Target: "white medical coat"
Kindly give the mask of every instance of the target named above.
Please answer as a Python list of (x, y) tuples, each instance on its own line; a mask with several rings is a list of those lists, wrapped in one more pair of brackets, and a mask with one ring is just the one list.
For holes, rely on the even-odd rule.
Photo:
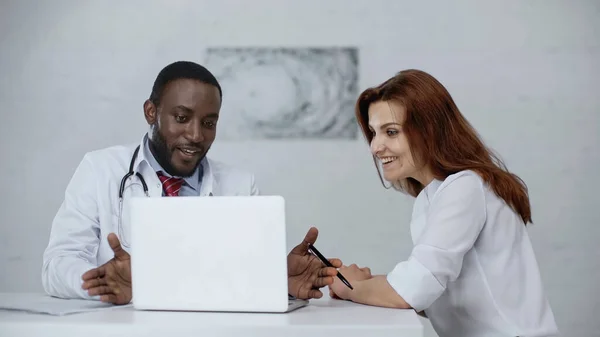
[[(114, 255), (106, 239), (109, 233), (119, 234), (118, 224), (119, 204), (118, 194), (121, 179), (129, 170), (130, 161), (137, 144), (123, 146), (116, 146), (87, 153), (82, 159), (66, 189), (64, 200), (53, 221), (48, 245), (43, 256), (42, 279), (43, 288), (50, 295), (65, 298), (99, 298), (90, 296), (81, 287), (83, 282), (81, 278), (84, 273), (109, 261)], [(199, 196), (214, 196), (259, 195), (253, 174), (240, 170), (210, 159), (206, 158), (202, 161), (203, 173)], [(142, 174), (148, 187), (149, 196), (162, 196), (162, 185), (156, 173), (143, 155), (143, 139), (134, 166), (134, 171)], [(143, 196), (143, 190), (139, 179), (135, 176), (126, 182), (124, 194), (123, 221), (123, 233), (129, 242), (130, 229), (127, 223), (127, 200), (133, 196)], [(122, 242), (123, 249), (129, 250)]]

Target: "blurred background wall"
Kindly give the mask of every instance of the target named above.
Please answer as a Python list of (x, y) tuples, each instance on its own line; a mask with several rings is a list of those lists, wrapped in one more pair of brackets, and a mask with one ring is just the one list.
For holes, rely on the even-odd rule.
[(385, 273), (407, 257), (412, 247), (408, 227), (413, 199), (382, 187), (365, 144), (353, 123), (353, 101), (360, 90), (381, 82), (404, 68), (419, 68), (432, 74), (448, 88), (458, 105), (486, 141), (529, 186), (535, 225), (530, 228), (545, 284), (559, 327), (565, 336), (597, 336), (600, 329), (596, 291), (600, 280), (600, 219), (598, 194), (600, 106), (600, 1), (589, 0), (473, 1), (328, 0), (278, 1), (274, 0), (232, 1), (33, 1), (0, 0), (0, 71), (1, 149), (0, 179), (3, 189), (0, 217), (0, 291), (41, 291), (41, 259), (52, 221), (70, 177), (85, 152), (116, 144), (138, 142), (147, 129), (141, 108), (160, 69), (175, 60), (191, 60), (206, 65), (223, 82), (224, 100), (218, 135), (209, 156), (255, 172), (262, 193), (285, 195), (288, 209), (288, 246), (297, 244), (310, 225), (320, 228), (319, 247), (325, 254), (342, 258), (344, 262), (370, 266), (374, 273)]

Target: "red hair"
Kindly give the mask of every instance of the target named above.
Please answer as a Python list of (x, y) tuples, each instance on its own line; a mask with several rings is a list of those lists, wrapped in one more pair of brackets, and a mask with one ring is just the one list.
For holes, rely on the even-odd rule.
[[(368, 143), (371, 143), (373, 136), (369, 129), (368, 111), (371, 104), (378, 101), (392, 101), (400, 104), (407, 110), (402, 128), (407, 137), (416, 167), (429, 167), (436, 179), (443, 180), (448, 176), (464, 170), (472, 170), (480, 175), (484, 182), (520, 216), (525, 224), (532, 222), (529, 198), (526, 184), (517, 176), (509, 172), (504, 164), (491, 150), (487, 148), (475, 130), (461, 113), (446, 88), (432, 76), (420, 70), (409, 69), (402, 71), (378, 86), (366, 89), (359, 97), (356, 104), (356, 118)], [(412, 177), (393, 183), (394, 188), (415, 197), (420, 193), (424, 186)], [(383, 182), (379, 168), (376, 164), (380, 178)]]

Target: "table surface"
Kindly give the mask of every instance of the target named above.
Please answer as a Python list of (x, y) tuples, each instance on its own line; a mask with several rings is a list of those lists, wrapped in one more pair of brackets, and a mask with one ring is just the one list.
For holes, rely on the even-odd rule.
[(107, 309), (99, 311), (58, 316), (4, 310), (0, 310), (0, 336), (59, 336), (63, 337), (74, 336), (165, 336), (169, 337), (184, 336), (248, 336), (321, 337), (341, 336), (348, 337), (358, 336), (387, 337), (423, 337), (423, 326), (413, 310), (391, 309), (362, 305), (346, 301), (334, 300), (325, 295), (322, 299), (311, 300), (308, 306), (286, 313), (267, 314), (263, 313), (224, 313), (202, 312), (139, 311), (131, 307)]

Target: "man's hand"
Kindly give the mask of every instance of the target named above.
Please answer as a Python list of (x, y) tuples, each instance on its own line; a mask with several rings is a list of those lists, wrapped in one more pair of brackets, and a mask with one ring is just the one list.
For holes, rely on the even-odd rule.
[(289, 253), (287, 258), (288, 270), (288, 290), (289, 294), (301, 299), (321, 298), (323, 295), (319, 288), (333, 284), (335, 275), (337, 275), (337, 268), (342, 266), (342, 261), (338, 259), (328, 259), (334, 267), (327, 267), (317, 258), (309, 252), (309, 244), (313, 244), (317, 241), (318, 233), (317, 228), (311, 227), (307, 233), (302, 243), (298, 245)]
[(114, 253), (114, 258), (103, 265), (97, 268), (92, 269), (83, 274), (82, 278), (84, 282), (82, 288), (88, 291), (89, 296), (95, 296), (99, 295), (102, 302), (107, 302), (119, 305), (127, 304), (132, 300), (131, 271), (131, 266), (130, 255), (124, 250), (123, 250), (117, 237), (114, 233), (110, 233), (107, 238), (110, 246)]
[[(348, 266), (342, 266), (339, 271), (348, 281), (351, 284), (362, 281), (372, 278), (370, 268), (366, 267), (360, 268), (355, 264)], [(329, 289), (330, 297), (336, 299), (348, 299), (349, 294), (352, 290), (347, 287), (346, 285), (336, 278), (333, 283), (329, 285)]]

